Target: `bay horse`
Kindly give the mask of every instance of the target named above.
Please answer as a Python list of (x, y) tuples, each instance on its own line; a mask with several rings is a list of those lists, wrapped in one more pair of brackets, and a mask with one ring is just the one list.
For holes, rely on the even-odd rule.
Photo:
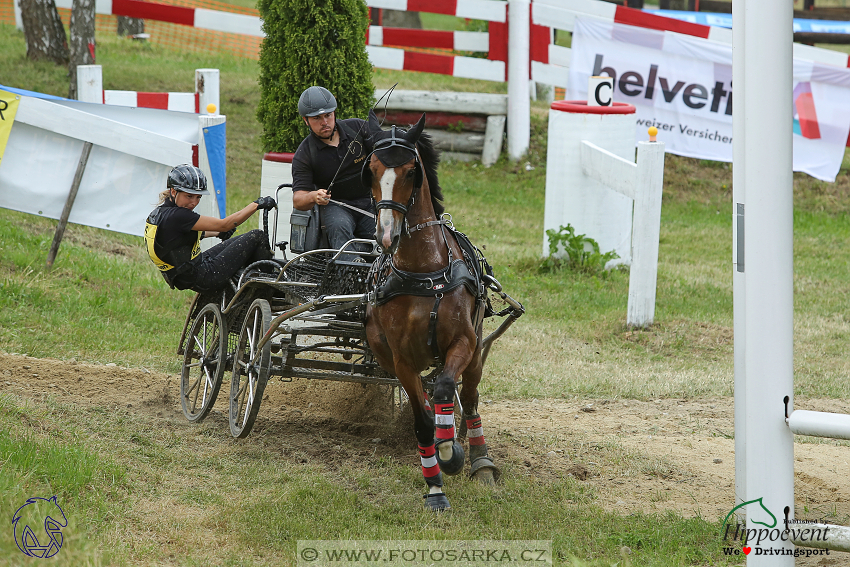
[[(395, 126), (385, 132), (372, 110), (366, 126), (374, 149), (362, 168), (362, 182), (371, 189), (376, 205), (376, 239), (381, 255), (373, 264), (366, 313), (366, 336), (378, 363), (397, 378), (410, 400), (424, 479), (429, 491), (424, 495), (425, 507), (437, 511), (451, 508), (443, 489), (443, 475), (458, 475), (464, 467), (464, 451), (455, 434), (454, 405), (458, 380), (462, 375), (462, 387), (457, 398), (462, 411), (461, 435), (466, 430), (469, 440), (470, 477), (492, 485), (500, 474), (489, 455), (477, 409), (483, 364), (481, 335), (485, 313), (489, 308), (481, 272), (492, 272), (476, 248), (443, 217), (442, 193), (437, 176), (439, 154), (428, 135), (423, 133), (425, 114), (408, 131)], [(435, 368), (425, 380), (433, 378), (432, 389), (433, 414), (423, 386), (422, 372)]]

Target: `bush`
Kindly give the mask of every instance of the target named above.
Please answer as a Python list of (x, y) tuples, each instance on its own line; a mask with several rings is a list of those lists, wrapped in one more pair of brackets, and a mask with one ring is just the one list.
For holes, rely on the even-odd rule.
[(294, 152), (308, 131), (297, 111), (297, 102), (302, 91), (313, 84), (328, 88), (335, 95), (338, 104), (337, 118), (361, 117), (365, 119), (374, 99), (374, 90), (371, 80), (372, 67), (366, 55), (365, 38), (368, 22), (368, 10), (363, 0), (259, 0), (258, 4), (265, 34), (260, 53), (260, 82), (261, 96), (256, 115), (263, 126), (262, 142), (264, 151), (283, 152)]
[(566, 227), (561, 225), (558, 230), (550, 229), (546, 231), (549, 242), (549, 256), (542, 261), (540, 268), (543, 272), (556, 272), (566, 268), (594, 275), (605, 275), (605, 265), (611, 260), (619, 258), (619, 255), (612, 251), (601, 253), (597, 242), (583, 234), (577, 235), (574, 228), (569, 223)]

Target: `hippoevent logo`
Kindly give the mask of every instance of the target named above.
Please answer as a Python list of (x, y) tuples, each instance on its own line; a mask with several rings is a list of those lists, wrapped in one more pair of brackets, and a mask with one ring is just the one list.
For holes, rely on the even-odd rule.
[[(727, 544), (723, 549), (724, 555), (730, 556), (742, 554), (760, 556), (789, 555), (796, 557), (803, 556), (829, 555), (829, 549), (792, 549), (779, 543), (791, 540), (800, 541), (827, 542), (829, 527), (805, 528), (805, 524), (819, 523), (814, 520), (787, 520), (783, 529), (779, 528), (777, 518), (763, 503), (763, 497), (736, 505), (726, 516), (721, 529), (723, 541)], [(734, 526), (728, 522), (737, 510), (756, 503), (759, 509), (749, 511), (749, 523), (760, 527), (751, 527), (736, 521)], [(736, 542), (740, 542), (741, 548), (738, 548)]]
[[(63, 511), (57, 502), (56, 495), (49, 499), (37, 497), (30, 498), (15, 513), (12, 520), (15, 541), (20, 551), (28, 556), (38, 558), (48, 558), (56, 555), (61, 548), (63, 543), (61, 528), (67, 527), (67, 520)], [(32, 528), (35, 527), (38, 533)]]

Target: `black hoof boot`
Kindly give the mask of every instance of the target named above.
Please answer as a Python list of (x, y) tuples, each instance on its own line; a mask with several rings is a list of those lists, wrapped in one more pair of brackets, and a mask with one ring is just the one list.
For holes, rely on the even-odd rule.
[(477, 480), (482, 483), (491, 485), (495, 484), (499, 481), (501, 473), (490, 458), (486, 456), (481, 456), (471, 463), (470, 474), (470, 478)]
[(450, 459), (445, 461), (440, 458), (439, 444), (437, 447), (436, 456), (441, 471), (447, 475), (451, 476), (459, 474), (462, 470), (464, 465), (464, 450), (462, 445), (456, 441), (452, 441), (452, 455)]
[(434, 493), (432, 494), (427, 494), (423, 495), (425, 507), (436, 512), (450, 510), (451, 508), (449, 501), (444, 493)]

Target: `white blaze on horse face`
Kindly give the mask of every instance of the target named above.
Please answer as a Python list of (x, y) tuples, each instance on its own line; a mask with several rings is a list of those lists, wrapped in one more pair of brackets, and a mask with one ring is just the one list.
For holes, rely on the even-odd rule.
[[(391, 230), (393, 225), (392, 209), (381, 209), (378, 214), (378, 223), (380, 228), (381, 244), (386, 250), (391, 246), (392, 242)], [(380, 182), (382, 200), (392, 200), (393, 190), (397, 177), (395, 169), (391, 168), (387, 168), (382, 175)]]

